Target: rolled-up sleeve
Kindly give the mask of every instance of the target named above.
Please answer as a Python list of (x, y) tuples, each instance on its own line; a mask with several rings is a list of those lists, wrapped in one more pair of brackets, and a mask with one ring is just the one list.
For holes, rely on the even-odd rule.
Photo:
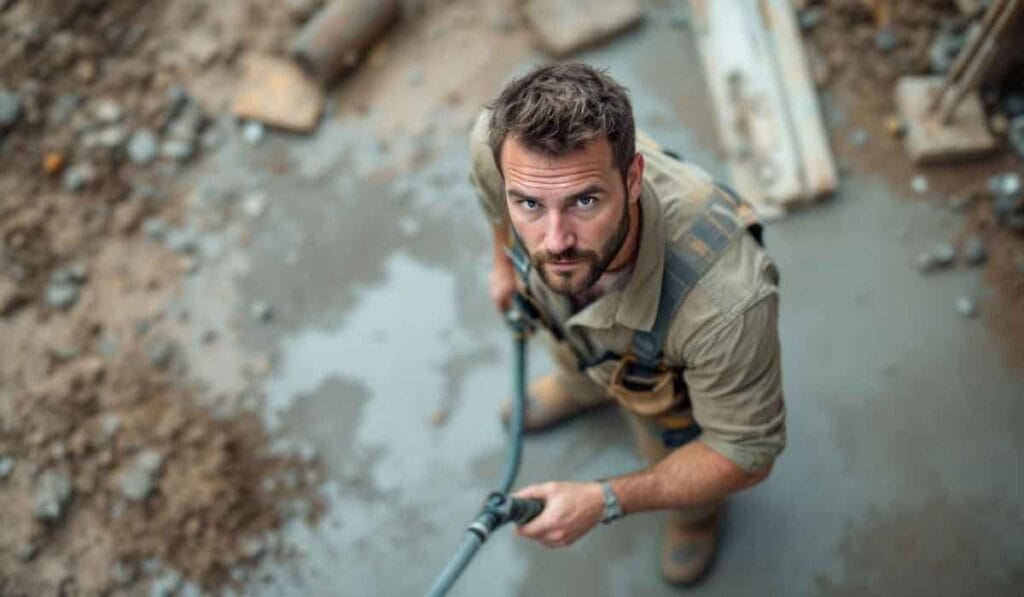
[(688, 389), (695, 419), (702, 428), (701, 442), (749, 472), (757, 471), (772, 462), (785, 448), (785, 410), (781, 371), (781, 352), (778, 336), (778, 294), (770, 293), (721, 326), (711, 326), (693, 339), (684, 376)]

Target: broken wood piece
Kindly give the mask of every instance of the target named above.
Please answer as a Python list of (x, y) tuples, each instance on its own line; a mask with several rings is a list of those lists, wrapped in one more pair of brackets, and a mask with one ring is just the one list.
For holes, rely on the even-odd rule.
[(807, 59), (791, 4), (786, 0), (739, 0), (733, 1), (691, 0), (699, 48), (714, 106), (716, 119), (735, 188), (766, 220), (781, 217), (787, 208), (818, 198), (834, 190), (837, 183), (836, 171), (811, 79)]
[(254, 56), (247, 61), (245, 76), (236, 94), (232, 108), (233, 113), (241, 118), (259, 121), (272, 126), (299, 132), (309, 132), (317, 127), (323, 105), (323, 97), (320, 87), (314, 82), (293, 62), (269, 56)]
[(523, 8), (526, 19), (534, 31), (541, 47), (547, 52), (557, 57), (562, 57), (582, 49), (596, 45), (617, 34), (639, 23), (644, 15), (640, 0), (612, 0), (595, 5), (587, 0), (528, 0)]
[(944, 82), (944, 78), (940, 76), (905, 76), (896, 81), (895, 100), (900, 114), (906, 124), (905, 147), (912, 160), (917, 164), (927, 164), (982, 156), (996, 148), (996, 141), (988, 129), (986, 118), (979, 95), (975, 90), (963, 97), (948, 124), (943, 123), (941, 111), (929, 109), (934, 96), (938, 94)]
[(356, 66), (373, 43), (384, 34), (399, 17), (399, 0), (333, 0), (311, 19), (298, 34), (291, 47), (291, 55), (308, 74), (325, 85)]

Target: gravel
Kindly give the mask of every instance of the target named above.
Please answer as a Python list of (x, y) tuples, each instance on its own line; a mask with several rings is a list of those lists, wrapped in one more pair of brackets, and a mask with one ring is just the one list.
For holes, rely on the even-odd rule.
[(62, 310), (66, 310), (73, 306), (78, 300), (80, 293), (80, 289), (78, 284), (71, 282), (50, 282), (45, 289), (44, 297), (44, 301), (47, 306), (53, 309)]
[(73, 491), (71, 479), (67, 472), (48, 470), (43, 473), (38, 480), (34, 492), (34, 510), (36, 518), (43, 521), (52, 523), (61, 520), (71, 499)]
[(0, 131), (13, 127), (17, 123), (21, 116), (22, 110), (22, 104), (20, 96), (4, 88), (0, 88)]
[(0, 481), (5, 480), (12, 472), (15, 466), (16, 460), (11, 456), (5, 455), (0, 457)]
[(962, 316), (969, 318), (972, 318), (976, 316), (978, 312), (976, 301), (972, 298), (965, 295), (961, 295), (956, 298), (954, 305), (956, 312)]
[(163, 456), (152, 450), (146, 449), (138, 455), (128, 469), (122, 475), (120, 481), (121, 492), (127, 499), (135, 501), (143, 501), (152, 494), (163, 463)]
[(157, 158), (159, 151), (158, 139), (155, 133), (151, 129), (145, 128), (140, 128), (135, 131), (128, 143), (127, 152), (129, 159), (134, 163), (140, 165), (147, 165), (153, 162)]

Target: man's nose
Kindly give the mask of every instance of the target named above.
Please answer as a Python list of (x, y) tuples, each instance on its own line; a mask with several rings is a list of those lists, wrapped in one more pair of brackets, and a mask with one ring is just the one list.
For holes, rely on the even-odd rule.
[(563, 252), (574, 246), (576, 239), (575, 235), (570, 229), (565, 219), (559, 214), (553, 211), (551, 215), (547, 231), (546, 230), (544, 246), (545, 250), (553, 254), (558, 254)]

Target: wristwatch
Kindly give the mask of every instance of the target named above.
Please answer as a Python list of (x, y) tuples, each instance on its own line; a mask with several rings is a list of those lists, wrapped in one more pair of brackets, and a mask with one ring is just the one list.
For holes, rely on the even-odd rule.
[(625, 516), (617, 497), (608, 481), (601, 481), (600, 484), (604, 497), (604, 501), (603, 518), (601, 522), (604, 524), (608, 524)]

